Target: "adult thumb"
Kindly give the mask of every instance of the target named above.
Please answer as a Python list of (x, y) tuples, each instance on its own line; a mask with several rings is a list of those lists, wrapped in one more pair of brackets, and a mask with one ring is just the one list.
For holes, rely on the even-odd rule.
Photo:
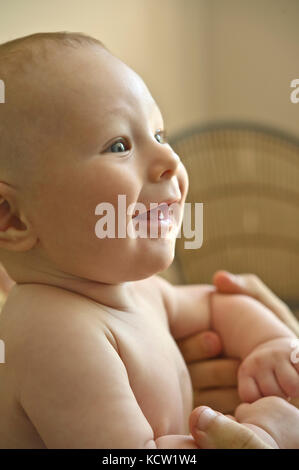
[(213, 283), (219, 292), (223, 293), (234, 294), (244, 294), (251, 295), (253, 294), (248, 292), (248, 287), (244, 281), (241, 275), (235, 275), (227, 271), (221, 270), (216, 272), (213, 276)]
[(189, 420), (190, 431), (195, 441), (199, 448), (208, 449), (269, 449), (273, 448), (261, 440), (252, 430), (241, 424), (205, 406), (200, 406), (192, 411)]

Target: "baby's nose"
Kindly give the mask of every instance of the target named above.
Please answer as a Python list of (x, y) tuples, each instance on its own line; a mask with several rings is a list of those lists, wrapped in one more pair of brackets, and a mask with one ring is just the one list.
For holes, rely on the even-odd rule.
[(166, 178), (170, 178), (177, 173), (179, 166), (181, 162), (180, 158), (168, 145), (168, 148), (164, 147), (159, 153), (159, 156), (157, 156), (153, 163), (153, 172), (155, 173), (155, 177), (161, 179)]

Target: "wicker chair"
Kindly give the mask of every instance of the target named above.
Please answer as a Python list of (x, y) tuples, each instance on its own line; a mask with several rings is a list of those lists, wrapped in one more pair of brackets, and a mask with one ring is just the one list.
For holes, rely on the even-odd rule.
[[(258, 126), (229, 123), (194, 129), (172, 139), (170, 143), (181, 158), (189, 174), (189, 191), (186, 202), (203, 202), (203, 246), (197, 250), (184, 249), (184, 237), (177, 239), (176, 256), (172, 267), (159, 274), (176, 284), (211, 283), (212, 274), (219, 269), (226, 269), (236, 273), (252, 272), (257, 274), (274, 292), (294, 309), (299, 309), (299, 141), (276, 131)], [(194, 218), (193, 203), (191, 212)]]

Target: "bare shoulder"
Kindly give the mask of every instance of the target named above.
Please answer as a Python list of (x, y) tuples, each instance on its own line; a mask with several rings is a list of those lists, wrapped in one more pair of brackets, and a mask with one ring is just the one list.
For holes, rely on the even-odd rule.
[[(19, 337), (9, 355), (14, 360), (13, 365), (19, 388), (19, 402), (47, 448), (138, 448), (153, 439), (153, 433), (138, 404), (132, 391), (125, 366), (109, 335), (109, 324), (105, 325), (105, 315), (84, 297), (69, 295), (54, 288), (45, 289), (41, 285), (13, 292), (0, 319), (5, 333), (10, 341), (14, 333)], [(115, 424), (115, 415), (120, 425)]]
[(60, 328), (64, 325), (70, 324), (79, 319), (90, 319), (94, 311), (101, 312), (100, 306), (96, 306), (85, 297), (75, 293), (58, 287), (39, 284), (24, 284), (13, 287), (4, 306), (0, 317), (3, 327), (17, 325), (24, 328), (32, 332), (36, 332), (38, 328), (43, 328), (47, 323), (47, 327), (52, 326), (56, 328)]
[(83, 297), (62, 289), (49, 286), (34, 284), (28, 285), (15, 286), (11, 291), (0, 315), (0, 336), (5, 342), (7, 361), (20, 373), (26, 369), (25, 362), (36, 361), (43, 355), (48, 354), (61, 343), (66, 350), (70, 346), (75, 338), (88, 341), (89, 335), (102, 333), (116, 349), (116, 343), (105, 322), (105, 316), (101, 314), (101, 310)]

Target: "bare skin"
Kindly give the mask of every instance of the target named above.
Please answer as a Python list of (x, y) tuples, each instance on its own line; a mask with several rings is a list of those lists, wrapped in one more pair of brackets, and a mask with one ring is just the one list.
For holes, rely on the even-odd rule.
[[(167, 318), (161, 297), (157, 289), (155, 297), (153, 290), (155, 284), (146, 279), (135, 283), (137, 295), (134, 310), (123, 312), (107, 307), (103, 310), (94, 302), (74, 293), (63, 289), (34, 284), (23, 285), (14, 287), (0, 318), (0, 331), (6, 345), (6, 366), (0, 368), (0, 382), (6, 386), (0, 389), (1, 422), (0, 426), (1, 448), (102, 447), (121, 445), (121, 435), (108, 436), (106, 441), (99, 423), (111, 420), (111, 427), (122, 432), (122, 427), (116, 425), (108, 403), (114, 401), (112, 391), (99, 383), (102, 359), (95, 359), (92, 386), (86, 369), (93, 368), (89, 358), (83, 356), (89, 352), (95, 358), (97, 353), (122, 357), (115, 366), (123, 362), (125, 369), (120, 368), (120, 377), (116, 379), (114, 385), (120, 393), (119, 402), (126, 398), (128, 409), (122, 404), (122, 413), (116, 419), (127, 423), (130, 415), (135, 422), (136, 437), (146, 423), (144, 442), (139, 442), (139, 446), (146, 445), (146, 439), (172, 434), (188, 434), (188, 418), (192, 410), (192, 387), (185, 363), (167, 328)], [(85, 430), (83, 425), (76, 436), (77, 423), (82, 421), (82, 416), (91, 416)], [(36, 307), (28, 311), (25, 306), (33, 303), (31, 299), (36, 299)], [(126, 373), (135, 396), (129, 395)], [(97, 392), (103, 406), (101, 414), (96, 397)], [(101, 336), (105, 340), (104, 351), (100, 352)], [(134, 396), (140, 407), (129, 404)], [(69, 436), (65, 431), (65, 422), (72, 431)], [(66, 369), (63, 382), (61, 377), (62, 367)], [(113, 371), (113, 360), (109, 367)], [(43, 305), (42, 312), (37, 305)], [(138, 445), (138, 438), (133, 446)], [(73, 348), (73, 354), (68, 354)], [(51, 307), (44, 307), (50, 303)]]
[[(188, 422), (192, 409), (192, 386), (186, 365), (169, 331), (174, 312), (165, 309), (165, 300), (158, 277), (133, 282), (135, 306), (133, 310), (121, 311), (108, 307), (61, 288), (32, 284), (14, 286), (0, 317), (0, 331), (6, 345), (7, 366), (0, 370), (0, 381), (6, 386), (1, 389), (0, 399), (2, 419), (0, 427), (1, 448), (75, 448), (79, 447), (96, 448), (132, 447), (153, 448), (200, 448), (212, 445), (202, 433), (195, 433), (192, 418), (189, 425), (195, 439), (188, 434)], [(287, 433), (283, 432), (283, 440), (279, 439), (282, 421), (273, 419), (273, 410), (280, 410), (275, 401), (272, 408), (262, 406), (258, 411), (247, 409), (245, 415), (237, 410), (236, 417), (268, 445), (275, 448), (286, 444)], [(293, 438), (291, 422), (297, 423), (299, 416), (283, 408), (280, 414), (285, 418), (284, 425)], [(188, 310), (185, 319), (190, 328), (194, 327), (193, 310)], [(237, 305), (234, 298), (221, 309), (221, 314)], [(201, 300), (208, 299), (205, 291)], [(208, 312), (201, 305), (202, 314)], [(183, 299), (181, 290), (179, 299)], [(232, 446), (237, 444), (232, 439)]]
[[(229, 345), (230, 327), (235, 323), (244, 299), (237, 297), (226, 304), (227, 313), (235, 311), (228, 324), (221, 325), (221, 297), (215, 296), (214, 307), (210, 310), (210, 297), (214, 290), (213, 286), (190, 286), (173, 288), (163, 282), (154, 274), (165, 269), (173, 261), (176, 233), (181, 223), (188, 184), (186, 170), (169, 145), (155, 138), (164, 126), (160, 111), (143, 82), (131, 69), (102, 49), (76, 49), (70, 56), (58, 51), (47, 68), (49, 88), (42, 96), (45, 108), (55, 109), (53, 128), (62, 131), (56, 140), (52, 134), (44, 145), (44, 152), (32, 167), (32, 179), (19, 179), (0, 183), (0, 194), (3, 198), (0, 246), (6, 268), (16, 284), (11, 290), (0, 318), (0, 335), (6, 344), (7, 362), (1, 370), (3, 415), (0, 431), (3, 447), (22, 448), (199, 448), (192, 436), (188, 434), (188, 420), (192, 407), (191, 381), (186, 366), (174, 340), (213, 327), (219, 333), (227, 351), (245, 359), (254, 348), (273, 339), (284, 341), (294, 337), (290, 331), (255, 303), (250, 312), (259, 312), (262, 335), (246, 342), (238, 335)], [(127, 195), (127, 204), (159, 202), (169, 199), (179, 199), (180, 209), (169, 238), (121, 239), (97, 239), (94, 232), (95, 219), (94, 209), (101, 200), (116, 206), (119, 193)], [(40, 98), (31, 82), (25, 99)], [(296, 395), (298, 385), (286, 380), (286, 385)], [(121, 152), (112, 152), (115, 142), (124, 144)], [(282, 347), (281, 357), (287, 368), (286, 349)]]
[[(208, 331), (198, 333), (189, 337), (183, 338), (177, 342), (188, 366), (192, 381), (194, 392), (194, 407), (206, 405), (222, 413), (233, 415), (237, 406), (241, 403), (237, 388), (237, 373), (240, 363), (238, 359), (223, 357), (217, 357), (223, 351), (219, 336), (214, 332)], [(251, 274), (234, 274), (224, 271), (217, 271), (213, 277), (213, 282), (218, 292), (230, 294), (242, 294), (256, 298), (268, 308), (280, 319), (298, 336), (299, 332), (299, 322), (286, 304), (279, 299), (263, 282), (258, 276)], [(289, 401), (299, 408), (299, 400), (295, 398)]]
[(299, 449), (299, 410), (285, 400), (278, 397), (271, 396), (262, 398), (251, 404), (245, 403), (240, 405), (236, 410), (236, 417), (225, 416), (218, 412), (203, 406), (194, 409), (190, 417), (190, 428), (193, 436), (199, 447), (209, 449), (228, 449), (232, 448), (239, 449)]
[[(155, 316), (157, 325), (161, 326), (162, 344), (169, 349), (162, 369), (165, 379), (160, 390), (151, 374), (145, 376), (142, 390), (134, 386), (134, 391), (140, 402), (122, 409), (135, 423), (136, 443), (133, 437), (130, 444), (141, 448), (163, 433), (185, 433), (192, 404), (191, 382), (180, 353), (167, 331), (163, 309), (158, 310), (151, 289), (149, 306), (145, 305), (142, 285), (154, 273), (164, 269), (174, 260), (175, 234), (169, 239), (98, 239), (94, 233), (96, 218), (94, 212), (99, 201), (111, 202), (116, 208), (118, 194), (126, 194), (127, 206), (138, 201), (147, 204), (179, 198), (181, 207), (180, 220), (175, 220), (176, 230), (181, 223), (182, 211), (188, 187), (187, 173), (179, 158), (168, 145), (157, 139), (157, 135), (164, 125), (160, 111), (141, 79), (130, 69), (104, 50), (86, 48), (72, 53), (70, 59), (62, 50), (47, 68), (48, 82), (54, 84), (43, 94), (44, 106), (55, 110), (54, 120), (58, 120), (57, 129), (63, 128), (64, 140), (51, 138), (41, 165), (37, 162), (30, 184), (19, 179), (0, 183), (0, 191), (5, 201), (2, 212), (3, 220), (0, 246), (3, 252), (5, 268), (16, 284), (11, 290), (1, 316), (1, 334), (6, 346), (7, 366), (1, 370), (7, 384), (5, 404), (10, 396), (15, 396), (14, 410), (7, 408), (7, 419), (16, 419), (17, 411), (23, 424), (10, 432), (8, 422), (1, 428), (3, 446), (18, 447), (105, 447), (122, 445), (117, 435), (108, 444), (96, 430), (101, 421), (98, 410), (100, 402), (103, 413), (110, 410), (102, 407), (108, 396), (98, 397), (98, 404), (92, 394), (98, 393), (97, 377), (100, 361), (92, 374), (94, 387), (88, 383), (86, 389), (79, 394), (81, 379), (76, 370), (91, 368), (85, 354), (75, 365), (67, 350), (72, 344), (64, 331), (71, 329), (79, 351), (88, 348), (84, 333), (94, 329), (94, 322), (98, 322), (98, 336), (90, 351), (92, 357), (112, 356), (111, 369), (120, 367), (118, 389), (130, 395), (127, 372), (132, 379), (141, 377), (141, 369), (146, 361), (134, 364), (132, 348), (139, 345), (141, 357), (150, 350), (157, 350), (157, 357), (153, 364), (161, 361), (164, 352), (154, 343), (144, 349), (144, 336)], [(74, 423), (68, 436), (61, 436), (48, 420), (49, 408), (62, 435), (65, 429), (57, 424), (66, 417), (48, 403), (52, 400), (46, 392), (70, 403), (68, 419)], [(153, 413), (147, 392), (141, 400), (142, 391), (150, 389), (156, 395), (168, 397), (168, 406)], [(75, 428), (80, 419), (71, 406), (77, 400), (78, 413), (82, 416), (86, 404), (89, 415), (88, 430), (76, 437)], [(61, 373), (61, 354), (69, 364), (65, 367), (74, 382), (72, 387), (60, 389), (60, 380), (55, 373)], [(36, 102), (38, 89), (28, 84), (28, 93), (24, 93), (25, 100)], [(59, 364), (43, 395), (39, 394), (42, 381), (51, 378), (52, 362)], [(140, 322), (141, 335), (139, 339), (130, 334), (130, 321)], [(111, 146), (117, 141), (123, 144), (124, 151), (112, 153)], [(179, 408), (170, 398), (170, 392), (182, 405), (182, 410), (170, 417)], [(72, 306), (72, 322), (67, 324), (68, 301)], [(22, 229), (14, 222), (17, 215), (23, 222)], [(120, 346), (124, 361), (115, 353)], [(58, 338), (64, 345), (63, 352), (57, 345)], [(134, 281), (140, 282), (140, 289), (135, 289)], [(107, 394), (111, 385), (107, 377)], [(48, 423), (46, 429), (42, 426), (45, 419)], [(63, 86), (66, 81), (70, 85), (67, 89)], [(77, 305), (70, 301), (73, 295)], [(38, 373), (30, 374), (35, 367)], [(144, 427), (144, 436), (139, 427)], [(33, 83), (39, 79), (33, 76)], [(38, 430), (34, 435), (33, 426)]]
[[(194, 398), (194, 406), (207, 405), (223, 413), (234, 415), (236, 407), (240, 404), (240, 400), (237, 389), (237, 371), (240, 363), (238, 359), (218, 357), (221, 353), (222, 347), (219, 336), (214, 331), (203, 331), (177, 341), (180, 350), (188, 367), (192, 382)], [(286, 304), (281, 301), (255, 274), (242, 274), (236, 275), (223, 271), (218, 271), (214, 276), (213, 281), (219, 292), (242, 294), (255, 297), (274, 313), (292, 330), (298, 335), (299, 323)], [(15, 283), (8, 276), (4, 268), (0, 266), (1, 289), (6, 297), (10, 289)], [(299, 408), (299, 399), (291, 399), (291, 403)]]

